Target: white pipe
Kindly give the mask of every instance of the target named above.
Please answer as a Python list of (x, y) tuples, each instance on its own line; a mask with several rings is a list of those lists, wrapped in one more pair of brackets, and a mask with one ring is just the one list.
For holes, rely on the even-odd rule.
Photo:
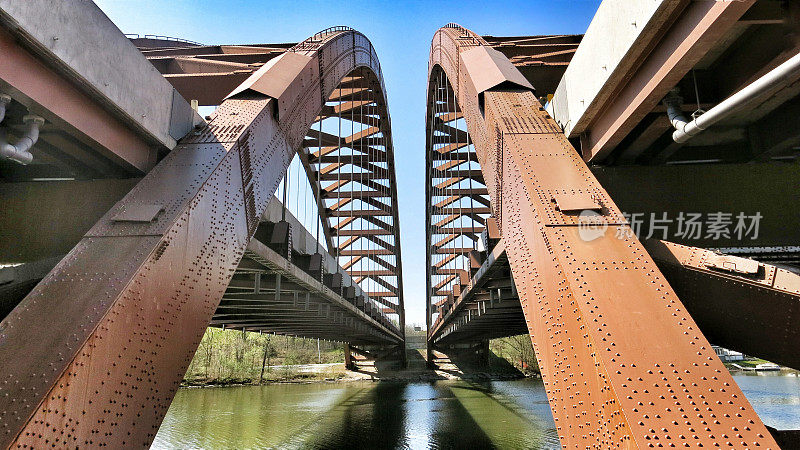
[(11, 97), (7, 94), (0, 94), (0, 122), (2, 122), (5, 116), (6, 112), (7, 105), (11, 102)]
[(800, 53), (791, 58), (741, 90), (720, 103), (708, 111), (691, 121), (685, 121), (677, 120), (677, 126), (670, 115), (670, 119), (677, 130), (673, 134), (673, 141), (680, 143), (684, 143), (707, 128), (737, 112), (754, 100), (770, 91), (781, 88), (790, 83), (793, 78), (800, 70)]
[(41, 117), (36, 115), (25, 115), (22, 121), (28, 125), (24, 135), (14, 144), (7, 143), (3, 137), (0, 141), (0, 155), (24, 165), (28, 164), (32, 161), (33, 157), (29, 150), (38, 141), (40, 127), (44, 124), (45, 120)]

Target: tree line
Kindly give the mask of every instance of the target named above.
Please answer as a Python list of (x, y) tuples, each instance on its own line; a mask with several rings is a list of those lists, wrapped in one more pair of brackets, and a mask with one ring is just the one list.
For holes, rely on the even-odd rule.
[(343, 344), (329, 341), (271, 334), (262, 334), (237, 330), (208, 327), (184, 377), (184, 383), (193, 385), (220, 384), (258, 383), (296, 378), (296, 374), (291, 368), (283, 367), (290, 365), (322, 363), (344, 363)]

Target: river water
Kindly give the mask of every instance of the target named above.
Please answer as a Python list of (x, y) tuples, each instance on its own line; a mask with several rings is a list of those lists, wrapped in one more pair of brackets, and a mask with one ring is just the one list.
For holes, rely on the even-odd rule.
[[(473, 448), (543, 449), (560, 448), (542, 383), (535, 379), (490, 382), (440, 381), (432, 383), (363, 382), (302, 384), (279, 384), (260, 386), (180, 389), (153, 443), (153, 448), (279, 448), (284, 449), (307, 448), (318, 449), (361, 448), (423, 449)], [(733, 376), (765, 423), (779, 429), (800, 429), (800, 378), (793, 376), (766, 376), (741, 373)]]

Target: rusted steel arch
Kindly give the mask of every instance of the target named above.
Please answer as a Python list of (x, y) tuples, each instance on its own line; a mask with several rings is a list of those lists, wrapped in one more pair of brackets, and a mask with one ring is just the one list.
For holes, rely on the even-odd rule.
[(376, 53), (365, 36), (348, 28), (324, 30), (263, 66), (220, 105), (207, 127), (192, 132), (114, 207), (95, 226), (0, 325), (0, 446), (56, 447), (99, 446), (118, 448), (148, 445), (154, 437), (214, 311), (290, 161), (334, 88), (357, 67), (367, 67), (381, 79)]
[[(399, 314), (404, 308), (399, 223), (391, 123), (383, 80), (380, 71), (375, 71), (369, 66), (357, 66), (326, 98), (326, 104), (310, 129), (299, 155), (319, 208), (325, 241), (330, 252), (357, 282), (371, 281), (376, 287), (370, 296), (392, 312), (398, 314), (400, 329), (404, 330), (404, 314)], [(344, 119), (362, 126), (363, 130), (355, 131), (350, 136), (334, 136), (322, 129), (321, 124), (328, 119), (332, 121)], [(307, 151), (308, 147), (319, 148), (316, 152)], [(352, 167), (350, 171), (343, 170), (348, 166)]]
[[(463, 113), (491, 201), (492, 216), (498, 223), (529, 332), (541, 367), (546, 390), (562, 445), (567, 448), (627, 448), (705, 446), (777, 448), (777, 445), (639, 241), (635, 238), (622, 214), (536, 98), (533, 89), (508, 60), (468, 29), (452, 24), (438, 30), (432, 41), (429, 64), (429, 90), (439, 69), (452, 84), (459, 110)], [(578, 212), (593, 209), (599, 225), (607, 226), (609, 232), (583, 240)], [(428, 117), (430, 131), (434, 96), (429, 92)]]
[[(452, 310), (454, 299), (461, 295), (461, 287), (468, 284), (473, 272), (480, 264), (479, 242), (491, 212), (489, 197), (468, 131), (463, 128), (463, 115), (457, 104), (455, 92), (441, 68), (437, 67), (432, 70), (428, 90), (431, 107), (427, 121), (426, 138), (428, 150), (426, 160), (426, 227), (427, 251), (428, 307), (428, 327), (431, 331), (439, 325), (443, 316)], [(435, 323), (431, 322), (433, 313), (438, 315)]]

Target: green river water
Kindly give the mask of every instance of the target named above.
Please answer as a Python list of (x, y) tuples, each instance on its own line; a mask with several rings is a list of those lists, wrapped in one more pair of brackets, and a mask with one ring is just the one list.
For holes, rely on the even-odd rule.
[[(180, 389), (153, 443), (153, 448), (248, 449), (252, 448), (313, 449), (365, 448), (370, 449), (456, 449), (460, 448), (541, 449), (560, 448), (542, 383), (536, 379), (482, 382), (440, 381), (428, 383), (364, 382), (300, 384), (277, 384), (261, 386)], [(756, 376), (737, 374), (735, 379), (766, 424), (781, 429), (800, 429), (800, 378), (793, 376)]]

